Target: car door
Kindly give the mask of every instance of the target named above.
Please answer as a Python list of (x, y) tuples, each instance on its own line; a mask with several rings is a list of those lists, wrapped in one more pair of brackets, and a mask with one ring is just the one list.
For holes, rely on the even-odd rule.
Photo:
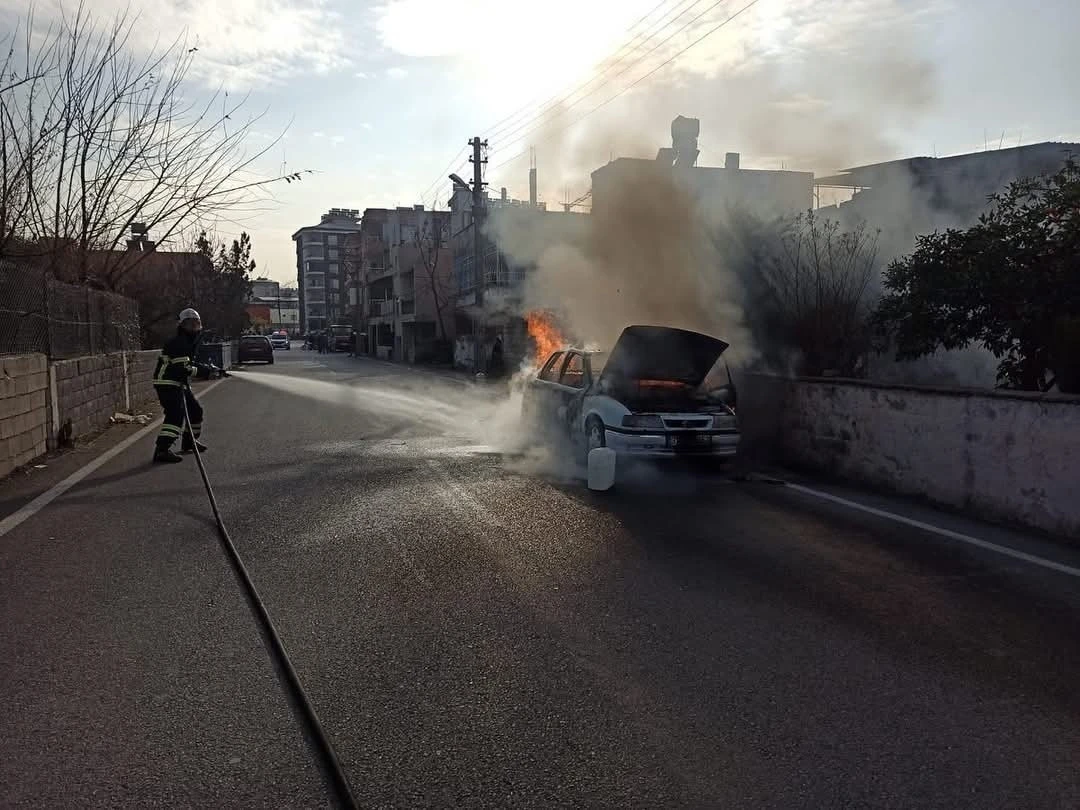
[(575, 435), (575, 426), (580, 417), (581, 407), (588, 381), (588, 372), (585, 358), (581, 352), (569, 351), (563, 364), (556, 390), (558, 401), (556, 412), (559, 421), (571, 436)]
[(559, 351), (553, 353), (544, 364), (538, 374), (530, 383), (528, 400), (526, 404), (526, 417), (535, 422), (537, 427), (548, 428), (558, 423), (558, 382), (566, 357), (566, 352)]

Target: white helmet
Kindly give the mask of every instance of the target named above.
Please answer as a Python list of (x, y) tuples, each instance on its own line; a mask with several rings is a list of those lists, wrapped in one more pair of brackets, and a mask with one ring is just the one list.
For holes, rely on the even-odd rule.
[(193, 319), (201, 322), (201, 318), (198, 312), (192, 308), (187, 308), (180, 312), (178, 320), (182, 323), (184, 321)]

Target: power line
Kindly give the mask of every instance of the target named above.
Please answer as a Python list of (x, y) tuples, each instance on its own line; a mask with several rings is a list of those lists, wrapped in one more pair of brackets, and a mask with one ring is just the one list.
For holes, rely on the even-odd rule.
[(462, 158), (467, 150), (464, 146), (450, 161), (445, 168), (436, 178), (432, 183), (427, 186), (425, 190), (421, 193), (420, 198), (422, 202), (439, 182), (454, 168), (456, 163)]
[[(647, 51), (644, 55), (632, 62), (601, 85), (562, 109), (554, 115), (553, 119), (562, 116), (607, 84), (623, 75), (636, 66), (641, 64), (658, 49), (696, 23), (716, 8), (729, 0), (716, 0), (699, 14)], [(518, 132), (522, 133), (518, 139), (540, 127), (535, 125), (524, 129), (520, 127), (510, 131), (504, 137), (516, 136)], [(543, 115), (538, 115), (533, 121), (539, 122)], [(684, 51), (680, 51), (674, 55), (677, 56)]]
[[(518, 118), (522, 113), (531, 109), (539, 99), (535, 99), (489, 127), (485, 131), (497, 130), (512, 119)], [(450, 162), (447, 166), (425, 190), (421, 195), (421, 201), (431, 192), (432, 188), (440, 182), (447, 172), (462, 156), (467, 150), (463, 148)], [(627, 35), (663, 6), (673, 0), (661, 0), (652, 9), (636, 21), (626, 30)], [(633, 37), (604, 62), (616, 58), (629, 46), (641, 37), (640, 33)], [(555, 96), (545, 102), (549, 107), (555, 100)], [(695, 3), (700, 0), (691, 0)], [(681, 0), (682, 4), (687, 0)]]
[[(552, 96), (531, 116), (510, 126), (501, 126), (502, 122), (496, 125), (496, 129), (489, 134), (489, 138), (494, 138), (507, 131), (517, 131), (523, 125), (536, 120), (549, 110), (561, 104), (603, 77), (623, 62), (622, 53), (628, 50), (627, 57), (631, 55), (686, 11), (688, 7), (695, 5), (702, 0), (680, 0), (674, 15), (667, 11), (658, 21), (663, 23), (658, 29), (655, 24), (636, 35), (600, 64), (610, 63), (604, 69), (562, 96)], [(645, 16), (649, 16), (665, 3), (663, 1)], [(532, 105), (528, 105), (524, 110), (531, 109)], [(636, 42), (643, 37), (642, 43)], [(513, 117), (519, 117), (517, 112)]]
[[(713, 34), (731, 22), (758, 3), (760, 0), (751, 0), (746, 5), (708, 31), (700, 37), (615, 94), (576, 118), (564, 127), (541, 138), (538, 143), (548, 140), (554, 135), (572, 127), (585, 118), (605, 106), (660, 70)], [(510, 158), (495, 165), (490, 169), (495, 170), (504, 166), (528, 153), (528, 148)]]

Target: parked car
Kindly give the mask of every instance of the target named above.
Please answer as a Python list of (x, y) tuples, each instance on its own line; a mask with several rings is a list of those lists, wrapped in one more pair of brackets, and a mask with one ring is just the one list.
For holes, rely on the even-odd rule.
[(329, 327), (327, 331), (329, 351), (334, 352), (342, 351), (347, 352), (350, 350), (350, 337), (354, 328), (349, 325), (334, 324)]
[(289, 335), (285, 332), (275, 332), (270, 335), (271, 344), (273, 349), (282, 349), (289, 350), (291, 347)]
[(729, 375), (727, 384), (707, 393), (702, 386), (728, 344), (714, 337), (686, 330), (654, 326), (632, 326), (625, 328), (609, 354), (570, 347), (552, 353), (526, 387), (522, 413), (528, 429), (566, 434), (583, 453), (599, 447), (610, 447), (620, 455), (657, 458), (688, 454), (725, 458), (734, 457), (741, 436), (735, 410), (735, 390)]
[(240, 338), (238, 352), (237, 365), (252, 361), (263, 361), (269, 364), (274, 364), (273, 349), (270, 338), (262, 335), (245, 335)]

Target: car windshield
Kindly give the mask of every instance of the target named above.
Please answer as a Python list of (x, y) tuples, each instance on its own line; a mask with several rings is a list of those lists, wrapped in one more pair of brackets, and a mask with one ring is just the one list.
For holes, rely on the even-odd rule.
[(266, 338), (262, 336), (246, 336), (241, 340), (245, 343), (256, 344), (264, 342)]
[(608, 357), (608, 352), (596, 352), (589, 355), (589, 360), (591, 369), (594, 376), (600, 374), (606, 364)]

